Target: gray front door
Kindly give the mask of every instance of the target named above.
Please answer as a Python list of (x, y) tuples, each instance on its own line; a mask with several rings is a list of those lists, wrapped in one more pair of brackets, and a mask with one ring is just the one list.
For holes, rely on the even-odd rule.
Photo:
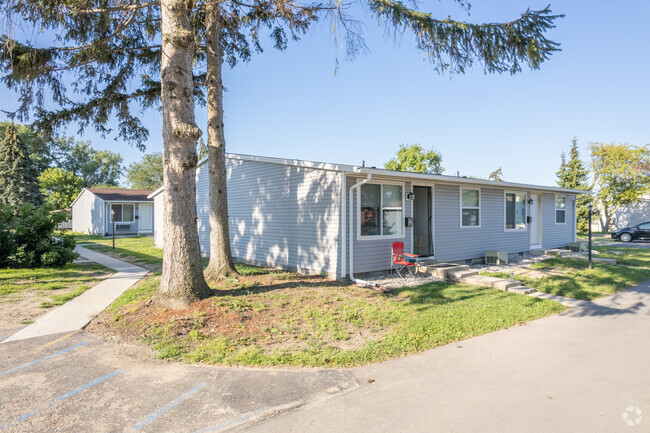
[(413, 214), (414, 218), (413, 225), (413, 253), (423, 256), (430, 256), (434, 255), (432, 237), (432, 191), (431, 187), (426, 187), (414, 186), (413, 190), (415, 197), (413, 204)]

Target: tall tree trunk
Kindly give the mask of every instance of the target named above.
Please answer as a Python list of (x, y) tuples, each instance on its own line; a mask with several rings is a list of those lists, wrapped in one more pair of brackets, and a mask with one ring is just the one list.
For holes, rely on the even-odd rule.
[(195, 123), (192, 68), (196, 46), (190, 26), (189, 12), (185, 2), (177, 0), (161, 0), (162, 58), (161, 73), (163, 118), (164, 202), (163, 222), (164, 226), (162, 280), (155, 297), (157, 305), (179, 308), (187, 306), (191, 302), (209, 296), (210, 290), (204, 279), (196, 224), (197, 220), (196, 191), (195, 179), (197, 163), (196, 143), (202, 133)]
[(221, 29), (218, 3), (214, 2), (207, 5), (206, 15), (207, 47), (206, 51), (207, 73), (208, 146), (209, 186), (210, 216), (210, 260), (204, 274), (206, 279), (215, 280), (228, 276), (239, 275), (235, 268), (231, 251), (228, 221), (227, 180), (225, 157), (225, 141), (223, 115), (223, 96), (222, 69), (224, 54), (221, 38)]

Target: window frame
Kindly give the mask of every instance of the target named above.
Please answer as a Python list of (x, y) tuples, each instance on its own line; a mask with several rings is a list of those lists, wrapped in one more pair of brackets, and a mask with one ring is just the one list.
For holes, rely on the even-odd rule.
[[(504, 232), (528, 232), (528, 227), (528, 195), (527, 191), (504, 190)], [(524, 194), (525, 197), (524, 202), (525, 215), (524, 216), (524, 228), (514, 228), (510, 229), (506, 227), (507, 221), (507, 194)], [(516, 207), (516, 201), (515, 204)], [(515, 223), (516, 226), (516, 220)]]
[[(110, 221), (111, 223), (120, 224), (130, 224), (135, 223), (135, 204), (133, 203), (111, 203), (110, 206), (110, 217), (111, 215)], [(133, 219), (130, 221), (116, 221), (118, 220), (113, 221), (113, 216), (112, 211), (114, 206), (120, 206), (122, 213), (121, 211), (122, 218), (123, 220), (124, 214), (123, 212), (124, 206), (132, 206), (133, 208)]]
[[(460, 186), (459, 189), (459, 225), (460, 229), (480, 229), (482, 225), (482, 192), (480, 187), (464, 187)], [(477, 209), (479, 212), (479, 224), (470, 226), (463, 225), (463, 209)], [(478, 191), (478, 207), (463, 207), (463, 190), (474, 191)]]
[[(356, 239), (362, 241), (369, 240), (392, 239), (406, 239), (406, 229), (405, 225), (402, 226), (402, 234), (394, 235), (383, 235), (383, 185), (398, 185), (402, 187), (402, 224), (404, 224), (404, 219), (406, 214), (406, 208), (405, 201), (406, 189), (405, 182), (389, 181), (369, 181), (357, 188), (356, 194), (357, 196), (356, 204), (357, 216), (356, 220), (357, 230)], [(361, 189), (363, 186), (370, 184), (380, 185), (380, 210), (382, 221), (381, 219), (380, 230), (381, 234), (377, 235), (361, 235)]]
[[(569, 196), (556, 194), (554, 200), (554, 220), (555, 224), (560, 225), (565, 225), (567, 222), (567, 206), (568, 202), (567, 197)], [(559, 210), (564, 211), (564, 222), (558, 222), (557, 217), (557, 211)], [(564, 209), (558, 209), (557, 204), (557, 199), (559, 198), (564, 198)]]

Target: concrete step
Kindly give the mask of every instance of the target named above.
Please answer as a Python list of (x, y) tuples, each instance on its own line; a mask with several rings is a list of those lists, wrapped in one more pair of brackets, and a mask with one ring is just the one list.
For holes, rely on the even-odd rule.
[[(617, 259), (592, 257), (592, 262), (594, 263), (609, 264), (614, 265), (616, 264), (616, 260)], [(588, 261), (588, 257), (586, 256), (574, 254), (575, 255), (567, 256), (566, 258), (582, 260)]]
[(523, 284), (519, 281), (515, 280), (508, 280), (500, 278), (495, 277), (491, 277), (479, 275), (475, 275), (462, 278), (459, 282), (476, 286), (483, 287), (488, 287), (506, 291), (510, 288), (521, 286)]
[(479, 274), (479, 272), (480, 271), (467, 269), (467, 270), (456, 271), (452, 271), (447, 273), (447, 279), (451, 280), (452, 281), (460, 281), (464, 278), (474, 276)]
[(457, 265), (446, 263), (440, 263), (428, 266), (427, 265), (429, 275), (438, 278), (443, 279), (447, 279), (447, 275), (451, 272), (461, 271), (470, 269), (468, 265)]
[(568, 256), (573, 254), (570, 250), (566, 249), (551, 249), (549, 250), (545, 250), (544, 253), (546, 255), (561, 257)]
[(508, 292), (521, 294), (528, 295), (532, 293), (536, 293), (537, 291), (536, 289), (524, 286), (517, 286), (515, 287), (511, 287), (506, 290)]

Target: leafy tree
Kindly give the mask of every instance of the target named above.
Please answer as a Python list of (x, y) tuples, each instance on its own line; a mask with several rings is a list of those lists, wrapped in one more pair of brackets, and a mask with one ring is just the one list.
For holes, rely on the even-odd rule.
[(74, 260), (78, 256), (74, 249), (76, 243), (73, 236), (64, 234), (56, 231), (57, 226), (69, 217), (63, 212), (52, 212), (53, 206), (48, 203), (38, 207), (29, 203), (14, 207), (0, 203), (0, 267), (23, 267), (27, 268), (44, 266), (51, 267), (60, 267)]
[(199, 161), (206, 157), (207, 155), (208, 150), (202, 138), (200, 139), (199, 140), (198, 153), (198, 157)]
[[(231, 255), (228, 233), (221, 67), (224, 61), (233, 66), (238, 59), (249, 60), (252, 50), (261, 51), (260, 33), (269, 28), (275, 48), (286, 49), (289, 38), (296, 39), (320, 18), (332, 19), (335, 29), (343, 29), (348, 55), (365, 51), (360, 25), (348, 12), (355, 6), (353, 2), (299, 3), (289, 0), (256, 0), (250, 4), (236, 1), (186, 3), (176, 0), (124, 4), (114, 0), (89, 0), (73, 3), (53, 0), (45, 7), (37, 0), (3, 0), (8, 9), (36, 28), (56, 29), (55, 47), (34, 47), (31, 40), (18, 41), (8, 38), (3, 43), (8, 72), (4, 79), (7, 86), (20, 90), (19, 117), (36, 110), (37, 123), (47, 132), (69, 122), (77, 122), (82, 129), (90, 125), (104, 133), (110, 132), (106, 125), (113, 116), (119, 120), (119, 137), (141, 147), (148, 136), (148, 130), (130, 110), (137, 105), (148, 108), (161, 103), (163, 118), (170, 121), (163, 126), (163, 147), (166, 196), (166, 205), (193, 210), (197, 130), (194, 124), (193, 112), (186, 98), (204, 101), (199, 86), (206, 85), (208, 114), (208, 146), (210, 181), (211, 259), (206, 273), (208, 277), (236, 274)], [(488, 73), (519, 72), (524, 64), (535, 70), (558, 49), (558, 44), (544, 37), (560, 15), (553, 15), (548, 7), (539, 11), (527, 10), (517, 19), (503, 23), (476, 24), (436, 17), (432, 14), (393, 0), (367, 0), (368, 9), (386, 29), (415, 34), (416, 46), (427, 55), (436, 70), (462, 74), (478, 60)], [(195, 244), (193, 214), (165, 218), (166, 239), (170, 242), (182, 242), (184, 247), (165, 248), (164, 264), (177, 267), (176, 278), (166, 278), (172, 270), (164, 266), (159, 298), (177, 290), (168, 290), (168, 283), (183, 289), (189, 299), (205, 293), (205, 283), (188, 274), (197, 270), (192, 264), (200, 262)], [(47, 94), (62, 108), (54, 112), (34, 108)], [(73, 90), (77, 97), (73, 103), (65, 87), (63, 71), (69, 71), (75, 75)], [(470, 5), (465, 0), (455, 0), (468, 10)], [(150, 77), (161, 76), (160, 83)]]
[(119, 179), (122, 173), (123, 165), (123, 159), (120, 154), (105, 150), (97, 150), (93, 148), (89, 142), (76, 142), (71, 138), (62, 140), (60, 144), (60, 152), (62, 155), (59, 162), (59, 167), (72, 173), (83, 180), (83, 187), (92, 187), (102, 184), (118, 186)]
[[(30, 126), (23, 124), (15, 124), (16, 134), (25, 145), (28, 153), (36, 169), (39, 174), (52, 166), (55, 161), (54, 154), (56, 146), (56, 142), (35, 130)], [(0, 122), (0, 137), (5, 137), (6, 128), (10, 126), (12, 122)]]
[[(577, 138), (573, 137), (571, 147), (569, 153), (569, 162), (566, 161), (566, 154), (562, 152), (561, 159), (561, 166), (557, 173), (558, 178), (557, 185), (563, 188), (582, 190), (591, 190), (588, 177), (589, 171), (584, 165), (580, 158), (578, 149)], [(588, 206), (592, 201), (591, 195), (579, 195), (576, 202), (577, 214), (577, 230), (582, 233), (588, 232), (589, 216)], [(594, 215), (598, 214), (597, 209), (594, 209)]]
[(5, 134), (0, 146), (0, 204), (8, 204), (15, 208), (25, 203), (31, 203), (37, 205), (42, 204), (42, 198), (38, 186), (38, 173), (35, 165), (29, 155), (27, 147), (18, 135), (16, 129), (12, 123), (5, 128)]
[(616, 211), (622, 206), (628, 205), (638, 201), (650, 188), (650, 145), (640, 147), (623, 144), (616, 144), (592, 143), (590, 147), (591, 153), (591, 168), (593, 175), (593, 181), (591, 187), (595, 192), (595, 199), (602, 213), (603, 231), (608, 232), (614, 223)]
[(395, 157), (385, 164), (385, 168), (390, 170), (422, 173), (435, 174), (442, 174), (444, 170), (442, 167), (442, 159), (441, 154), (433, 150), (425, 151), (420, 144), (416, 144), (408, 145), (402, 144)]
[(46, 202), (50, 203), (57, 209), (65, 209), (69, 208), (73, 200), (79, 193), (83, 187), (83, 180), (72, 173), (59, 168), (48, 168), (39, 177), (40, 187), (41, 193), (45, 196)]
[(500, 166), (500, 168), (494, 171), (488, 176), (488, 180), (497, 181), (503, 181), (503, 176), (502, 169)]
[(126, 171), (126, 177), (129, 184), (130, 188), (144, 190), (154, 190), (159, 188), (163, 183), (163, 162), (162, 153), (156, 152), (157, 153), (145, 154), (140, 162), (129, 165)]

